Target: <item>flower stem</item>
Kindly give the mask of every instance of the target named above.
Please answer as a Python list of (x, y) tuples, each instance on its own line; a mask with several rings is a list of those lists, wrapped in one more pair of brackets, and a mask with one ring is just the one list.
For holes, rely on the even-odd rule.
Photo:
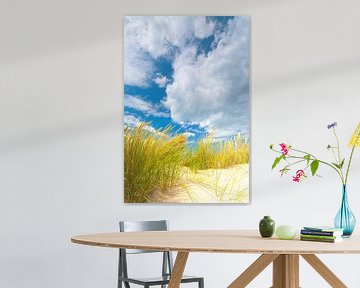
[(350, 167), (352, 160), (353, 154), (355, 149), (355, 145), (354, 145), (351, 151), (351, 152), (348, 165), (346, 173), (344, 185), (348, 184), (347, 183), (349, 172)]
[(305, 159), (301, 159), (301, 160), (296, 161), (290, 164), (285, 166), (286, 168), (290, 167), (294, 165), (302, 162), (306, 160)]
[[(324, 164), (330, 167), (336, 171), (340, 178), (342, 183), (345, 184), (345, 182), (342, 176), (339, 171), (340, 170), (331, 164), (316, 158), (313, 154), (312, 156), (311, 154), (304, 151), (299, 150), (295, 149), (290, 149), (293, 151), (301, 153), (308, 155), (309, 155), (313, 158), (310, 158), (311, 161), (316, 160), (320, 163)], [(295, 156), (287, 154), (286, 157), (286, 158), (299, 159), (304, 159), (304, 158), (299, 156)], [(281, 151), (276, 150), (272, 148), (273, 151), (278, 153), (283, 154)], [(359, 135), (360, 137), (360, 132)]]
[(333, 126), (333, 132), (336, 139), (337, 145), (336, 150), (337, 148), (338, 156), (338, 164), (340, 164), (342, 160), (341, 158), (342, 158), (340, 153), (339, 140), (337, 135), (336, 132), (335, 128)]
[(300, 150), (291, 148), (291, 150), (292, 150), (296, 152), (302, 153), (308, 155), (309, 155), (314, 158), (316, 159), (317, 158), (313, 155), (305, 151)]
[(326, 165), (334, 169), (340, 177), (341, 180), (344, 185), (345, 181), (344, 183), (344, 177), (343, 177), (341, 169), (339, 169), (333, 165), (327, 162), (323, 161), (319, 159), (313, 155), (305, 151), (300, 150), (296, 149), (290, 149), (296, 152), (302, 153), (308, 155), (314, 159), (309, 159), (312, 160), (317, 160), (321, 163)]

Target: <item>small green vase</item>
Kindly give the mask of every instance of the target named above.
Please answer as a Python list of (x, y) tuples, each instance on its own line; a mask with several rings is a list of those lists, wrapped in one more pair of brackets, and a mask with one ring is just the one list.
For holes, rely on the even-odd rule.
[(272, 237), (274, 233), (275, 229), (275, 223), (271, 218), (270, 216), (264, 216), (264, 217), (259, 223), (259, 231), (262, 237)]

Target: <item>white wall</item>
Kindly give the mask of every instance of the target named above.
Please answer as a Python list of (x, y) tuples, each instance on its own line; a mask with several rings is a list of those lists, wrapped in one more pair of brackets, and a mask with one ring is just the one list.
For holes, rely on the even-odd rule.
[[(31, 1), (5, 1), (0, 11), (0, 280), (0, 287), (22, 288), (49, 287), (116, 287), (116, 250), (79, 246), (70, 243), (70, 236), (77, 234), (117, 230), (117, 221), (121, 219), (170, 219), (173, 229), (219, 229), (256, 228), (259, 220), (264, 215), (272, 215), (278, 224), (330, 224), (340, 203), (340, 182), (326, 169), (320, 171), (324, 177), (296, 185), (288, 179), (282, 179), (269, 169), (274, 155), (268, 149), (268, 144), (286, 140), (324, 156), (329, 156), (325, 148), (332, 138), (325, 125), (333, 120), (339, 122), (339, 131), (344, 147), (359, 118), (360, 96), (360, 2), (356, 0), (343, 1), (225, 0), (220, 1), (118, 0), (100, 1), (68, 0), (56, 1), (35, 0)], [(122, 205), (123, 178), (122, 137), (122, 17), (128, 14), (161, 14), (250, 15), (252, 20), (252, 201), (251, 205)], [(206, 276), (206, 287), (213, 288), (225, 287), (257, 256), (194, 254), (190, 257), (187, 272)], [(356, 273), (360, 255), (321, 256), (350, 287), (360, 287), (360, 279)], [(349, 185), (350, 199), (355, 215), (360, 216), (360, 154), (358, 150), (355, 160)], [(325, 283), (302, 261), (301, 280), (303, 287), (328, 287)], [(271, 270), (267, 269), (250, 287), (269, 287)], [(154, 268), (146, 268), (144, 263), (134, 259), (137, 266), (154, 273)]]

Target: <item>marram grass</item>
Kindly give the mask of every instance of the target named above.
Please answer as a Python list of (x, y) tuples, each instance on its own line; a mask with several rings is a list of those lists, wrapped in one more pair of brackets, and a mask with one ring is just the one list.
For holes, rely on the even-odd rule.
[(220, 169), (228, 167), (237, 164), (249, 163), (249, 144), (247, 141), (243, 141), (240, 135), (238, 135), (228, 140), (214, 143), (213, 139), (210, 136), (199, 141), (198, 146), (193, 150), (187, 151), (186, 163), (184, 164), (188, 167), (194, 170), (210, 169), (212, 168), (216, 169)]
[(125, 202), (130, 203), (135, 203), (148, 202), (151, 195), (156, 188), (165, 191), (176, 185), (179, 177), (180, 170), (183, 160), (183, 153), (186, 143), (186, 136), (180, 135), (173, 137), (166, 137), (169, 133), (170, 128), (167, 128), (163, 131), (156, 133), (147, 130), (146, 124), (142, 124), (136, 128), (126, 128), (124, 134), (124, 158), (125, 162), (124, 171), (124, 192)]
[(186, 138), (185, 134), (171, 136), (171, 127), (168, 127), (163, 130), (153, 131), (149, 130), (147, 124), (144, 123), (135, 128), (125, 128), (124, 135), (124, 197), (126, 203), (142, 203), (151, 201), (151, 196), (154, 191), (159, 190), (164, 193), (179, 185), (179, 181), (181, 176), (182, 167), (187, 167), (194, 171), (208, 169), (222, 169), (236, 164), (249, 163), (249, 145), (247, 141), (243, 141), (239, 135), (228, 140), (215, 143), (211, 137), (204, 138), (198, 144), (196, 148), (190, 149), (186, 144)]

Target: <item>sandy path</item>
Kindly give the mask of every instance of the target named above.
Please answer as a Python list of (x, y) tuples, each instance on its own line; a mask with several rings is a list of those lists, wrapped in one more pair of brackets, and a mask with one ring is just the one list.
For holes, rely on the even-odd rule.
[(155, 191), (152, 196), (151, 202), (178, 203), (249, 203), (249, 164), (240, 164), (224, 169), (213, 169), (199, 170), (195, 173), (189, 169), (184, 167), (179, 186), (171, 190), (166, 192)]

